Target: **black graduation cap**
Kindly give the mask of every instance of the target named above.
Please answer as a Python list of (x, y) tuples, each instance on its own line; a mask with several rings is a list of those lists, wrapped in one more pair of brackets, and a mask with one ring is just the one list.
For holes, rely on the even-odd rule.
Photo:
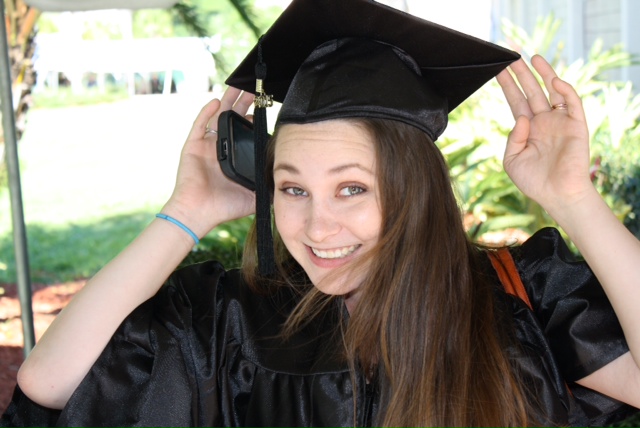
[[(264, 83), (265, 92), (273, 95), (274, 100), (283, 102), (291, 87), (289, 99), (284, 103), (278, 120), (282, 121), (286, 115), (297, 114), (296, 121), (301, 123), (339, 117), (352, 109), (351, 116), (365, 116), (367, 102), (371, 114), (386, 117), (379, 109), (387, 107), (389, 118), (410, 122), (424, 130), (434, 139), (444, 130), (447, 114), (494, 76), (520, 56), (516, 52), (419, 18), (371, 0), (294, 0), (261, 39), (262, 56), (268, 70)], [(258, 61), (257, 45), (225, 82), (229, 85), (248, 91), (255, 92), (255, 66)], [(396, 73), (400, 66), (386, 54), (373, 52), (376, 46), (367, 46), (366, 40), (389, 44), (408, 66), (419, 68), (417, 73)], [(444, 116), (444, 125), (437, 119), (433, 125), (421, 123), (422, 119), (430, 120), (429, 110)], [(323, 44), (323, 52), (315, 51)], [(361, 109), (353, 109), (354, 105), (359, 105)], [(347, 38), (364, 40), (341, 40)]]
[[(434, 140), (446, 129), (448, 113), (483, 85), (520, 56), (513, 51), (408, 14), (371, 0), (293, 0), (258, 43), (226, 81), (228, 85), (256, 93), (256, 73), (261, 74), (264, 91), (283, 104), (278, 117), (278, 123), (304, 123), (348, 117), (368, 117), (398, 120), (420, 128)], [(267, 223), (268, 206), (257, 182), (258, 207), (257, 207), (259, 250), (272, 251), (272, 244), (259, 243), (267, 232), (260, 233), (260, 223)], [(256, 172), (265, 168), (258, 159), (263, 159), (256, 144)], [(256, 113), (256, 117), (262, 117), (264, 113)]]

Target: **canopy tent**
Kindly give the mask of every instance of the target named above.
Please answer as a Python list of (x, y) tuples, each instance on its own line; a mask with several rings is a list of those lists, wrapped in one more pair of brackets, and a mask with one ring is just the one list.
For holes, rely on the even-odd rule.
[(50, 11), (54, 12), (69, 11), (81, 11), (110, 9), (121, 9), (168, 8), (172, 7), (178, 0), (25, 0), (25, 3), (42, 11)]
[[(30, 271), (29, 266), (19, 167), (14, 106), (13, 102), (11, 73), (8, 49), (7, 31), (5, 19), (1, 19), (0, 27), (0, 104), (5, 143), (5, 153), (8, 172), (17, 277), (16, 279), (21, 306), (21, 315), (23, 330), (25, 356), (29, 353), (35, 344), (35, 337), (33, 319)], [(79, 11), (109, 9), (124, 9), (167, 8), (172, 7), (179, 0), (25, 0), (25, 4), (43, 11)], [(0, 5), (4, 15), (5, 11), (4, 0), (0, 0)]]

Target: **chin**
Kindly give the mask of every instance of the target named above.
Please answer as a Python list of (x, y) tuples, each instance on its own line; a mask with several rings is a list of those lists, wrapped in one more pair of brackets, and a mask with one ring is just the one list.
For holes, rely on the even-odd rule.
[(336, 277), (331, 278), (331, 274), (328, 274), (323, 277), (316, 280), (312, 279), (312, 282), (318, 290), (325, 294), (335, 296), (344, 296), (353, 294), (358, 289), (359, 285), (362, 281), (362, 278), (353, 278), (348, 273), (344, 273)]

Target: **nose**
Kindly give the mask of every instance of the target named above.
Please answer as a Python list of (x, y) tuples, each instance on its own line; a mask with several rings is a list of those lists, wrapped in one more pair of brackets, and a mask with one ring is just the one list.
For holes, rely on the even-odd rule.
[(321, 201), (313, 200), (308, 203), (305, 225), (305, 234), (314, 242), (322, 242), (327, 238), (336, 234), (340, 231), (341, 227), (337, 214), (331, 204)]

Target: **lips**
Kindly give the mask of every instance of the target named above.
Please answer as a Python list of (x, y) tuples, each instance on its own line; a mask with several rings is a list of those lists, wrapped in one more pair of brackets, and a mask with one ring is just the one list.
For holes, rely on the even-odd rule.
[(346, 247), (338, 248), (327, 250), (323, 250), (317, 249), (312, 247), (311, 250), (316, 257), (323, 259), (341, 259), (346, 257), (352, 254), (360, 245), (353, 245)]

